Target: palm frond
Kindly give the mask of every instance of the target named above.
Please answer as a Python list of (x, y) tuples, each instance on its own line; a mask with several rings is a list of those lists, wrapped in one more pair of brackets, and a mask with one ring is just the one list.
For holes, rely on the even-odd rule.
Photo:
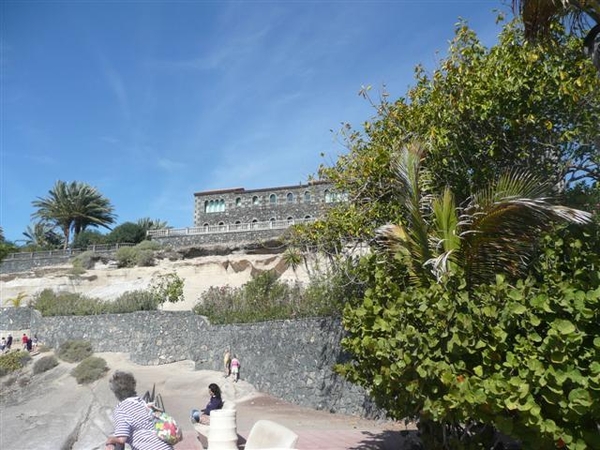
[(579, 224), (591, 222), (591, 214), (577, 209), (552, 204), (548, 185), (541, 183), (534, 177), (520, 173), (502, 175), (498, 181), (482, 191), (472, 196), (470, 204), (466, 207), (461, 215), (459, 225), (460, 230), (459, 235), (462, 241), (460, 256), (467, 273), (476, 281), (489, 279), (499, 272), (507, 272), (516, 276), (523, 272), (537, 238), (542, 230), (546, 229), (555, 221), (566, 221)]

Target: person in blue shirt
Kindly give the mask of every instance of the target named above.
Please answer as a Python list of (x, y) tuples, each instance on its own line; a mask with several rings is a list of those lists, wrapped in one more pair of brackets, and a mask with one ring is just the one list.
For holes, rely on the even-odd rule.
[(210, 398), (208, 403), (205, 408), (200, 410), (194, 409), (191, 412), (191, 419), (192, 423), (198, 423), (206, 425), (210, 425), (210, 415), (211, 411), (218, 410), (223, 407), (223, 402), (221, 396), (221, 391), (218, 385), (214, 383), (210, 383), (208, 387)]

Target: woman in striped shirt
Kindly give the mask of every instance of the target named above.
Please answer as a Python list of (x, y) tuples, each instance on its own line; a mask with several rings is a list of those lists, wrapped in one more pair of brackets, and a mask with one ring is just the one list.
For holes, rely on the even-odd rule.
[(136, 380), (130, 372), (115, 371), (109, 381), (109, 385), (119, 402), (115, 408), (113, 414), (114, 433), (107, 438), (105, 450), (116, 450), (123, 449), (125, 443), (129, 444), (133, 450), (173, 450), (172, 446), (159, 439), (155, 431), (153, 418), (150, 410), (147, 405), (136, 393)]

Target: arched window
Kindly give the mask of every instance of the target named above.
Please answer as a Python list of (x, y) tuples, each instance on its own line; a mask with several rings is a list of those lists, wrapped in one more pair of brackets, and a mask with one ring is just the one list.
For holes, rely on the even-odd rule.
[(221, 212), (225, 211), (225, 202), (222, 198), (218, 203), (218, 211)]
[(277, 196), (275, 194), (271, 194), (269, 197), (269, 200), (270, 204), (276, 204), (277, 202)]
[(294, 201), (294, 197), (293, 193), (289, 192), (286, 197), (288, 203), (292, 203)]
[(292, 216), (291, 216), (287, 217), (288, 226), (289, 225), (293, 224), (294, 220)]
[(236, 207), (242, 206), (241, 205), (241, 198), (239, 197), (237, 197), (235, 201), (235, 203)]
[(253, 196), (252, 200), (252, 204), (254, 205), (258, 205), (259, 203), (259, 197), (257, 196)]
[(306, 215), (304, 218), (305, 220), (310, 219), (311, 219), (311, 216), (310, 215)]
[(309, 191), (305, 191), (304, 194), (304, 202), (308, 202), (307, 203), (311, 201), (311, 195)]
[(208, 223), (205, 223), (203, 224), (204, 230), (205, 231), (207, 232), (209, 229), (209, 225)]
[(251, 223), (251, 228), (255, 228), (258, 221), (257, 219), (253, 219)]
[(275, 218), (270, 218), (269, 221), (269, 227), (272, 228), (273, 228), (273, 227), (275, 223)]
[(237, 225), (241, 224), (241, 221), (237, 220), (235, 222), (236, 226)]

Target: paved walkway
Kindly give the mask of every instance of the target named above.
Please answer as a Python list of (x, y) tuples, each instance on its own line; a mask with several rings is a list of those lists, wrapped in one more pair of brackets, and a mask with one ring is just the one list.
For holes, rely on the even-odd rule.
[[(254, 423), (260, 419), (270, 419), (291, 429), (300, 436), (296, 448), (300, 450), (402, 450), (409, 450), (414, 447), (410, 444), (416, 441), (416, 432), (413, 426), (406, 427), (402, 424), (391, 422), (380, 422), (363, 419), (357, 417), (334, 414), (300, 407), (266, 395), (261, 395), (255, 398), (237, 404), (237, 428), (241, 449)], [(176, 446), (176, 450), (203, 450), (202, 446), (193, 427), (184, 424), (184, 440)]]

